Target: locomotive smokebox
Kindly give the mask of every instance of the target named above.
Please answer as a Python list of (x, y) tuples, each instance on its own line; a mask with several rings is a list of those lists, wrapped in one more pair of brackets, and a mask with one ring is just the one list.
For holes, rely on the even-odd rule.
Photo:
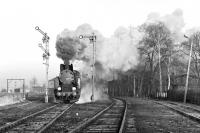
[(67, 69), (63, 71), (60, 73), (60, 81), (64, 84), (71, 84), (74, 79), (74, 75), (73, 72)]

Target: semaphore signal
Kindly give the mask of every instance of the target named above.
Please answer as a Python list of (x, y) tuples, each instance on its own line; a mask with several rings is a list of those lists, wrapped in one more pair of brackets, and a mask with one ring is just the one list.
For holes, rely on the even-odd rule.
[(45, 60), (45, 63), (42, 63), (46, 65), (46, 81), (45, 96), (45, 103), (48, 103), (48, 76), (49, 62), (49, 55), (50, 57), (49, 48), (49, 41), (50, 37), (46, 34), (48, 33), (43, 32), (37, 25), (35, 28), (35, 30), (36, 30), (40, 32), (43, 36), (42, 41), (45, 46), (45, 48), (40, 42), (38, 46), (42, 49), (44, 53), (43, 54), (43, 60)]

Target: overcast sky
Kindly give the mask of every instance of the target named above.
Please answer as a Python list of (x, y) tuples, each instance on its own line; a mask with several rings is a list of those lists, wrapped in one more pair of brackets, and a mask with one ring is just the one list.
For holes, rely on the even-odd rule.
[(120, 26), (137, 26), (145, 22), (149, 13), (154, 12), (158, 12), (161, 16), (164, 15), (170, 14), (178, 8), (182, 10), (185, 24), (184, 29), (189, 29), (193, 27), (200, 27), (200, 22), (199, 15), (200, 9), (198, 0), (1, 0), (0, 3), (0, 88), (5, 87), (6, 79), (9, 78), (24, 78), (28, 80), (34, 76), (42, 82), (45, 80), (45, 68), (42, 59), (42, 50), (38, 47), (38, 43), (41, 42), (42, 36), (39, 32), (35, 31), (35, 26), (38, 26), (50, 36), (50, 54), (51, 52), (50, 61), (49, 78), (55, 77), (59, 71), (59, 65), (62, 61), (56, 57), (55, 43), (57, 35), (66, 28), (73, 30), (78, 26), (84, 23), (90, 24), (93, 28), (98, 30), (106, 37), (111, 36), (116, 28)]

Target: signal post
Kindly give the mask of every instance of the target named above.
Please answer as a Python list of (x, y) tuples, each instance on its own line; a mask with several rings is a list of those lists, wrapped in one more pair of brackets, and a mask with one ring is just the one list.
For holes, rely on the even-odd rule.
[(95, 47), (96, 38), (97, 38), (95, 34), (93, 32), (92, 35), (80, 35), (79, 38), (80, 39), (88, 38), (89, 39), (91, 44), (93, 44), (93, 55), (92, 70), (92, 90), (91, 101), (94, 102), (94, 91), (95, 87), (94, 83), (95, 75), (95, 71), (94, 73), (95, 69), (94, 67), (95, 61), (95, 57), (96, 45)]
[(45, 103), (48, 103), (48, 76), (49, 62), (49, 55), (50, 57), (49, 48), (49, 41), (50, 37), (46, 34), (48, 33), (43, 32), (41, 29), (40, 30), (38, 26), (36, 26), (35, 29), (36, 30), (40, 32), (43, 36), (42, 41), (45, 46), (45, 47), (40, 43), (39, 42), (39, 47), (43, 50), (44, 54), (43, 52), (43, 60), (45, 60), (45, 63), (43, 63), (46, 67), (46, 81), (45, 96)]

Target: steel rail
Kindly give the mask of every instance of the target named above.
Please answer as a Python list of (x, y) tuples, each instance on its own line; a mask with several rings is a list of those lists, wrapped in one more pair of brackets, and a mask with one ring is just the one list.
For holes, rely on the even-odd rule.
[[(70, 132), (69, 130), (69, 133), (73, 133), (81, 131), (81, 129), (85, 128), (88, 124), (97, 119), (98, 119), (99, 115), (100, 116), (113, 107), (116, 102), (113, 102), (112, 104), (107, 107), (97, 114), (83, 123), (78, 126), (74, 129), (73, 128)], [(118, 100), (123, 101), (124, 104), (123, 115), (121, 118), (120, 124), (119, 133), (122, 133), (124, 128), (126, 117), (127, 108), (127, 104), (126, 101), (118, 98), (113, 98), (114, 100)]]
[(123, 100), (125, 105), (125, 108), (123, 113), (123, 117), (119, 131), (119, 133), (123, 133), (123, 131), (126, 119), (127, 108), (127, 104), (125, 100)]
[[(194, 113), (194, 114), (186, 112), (180, 109), (177, 109), (169, 105), (166, 104), (171, 104), (172, 103), (170, 103), (165, 104), (167, 103), (163, 103), (158, 101), (153, 101), (156, 103), (164, 106), (182, 115), (183, 116), (184, 116), (190, 119), (198, 122), (199, 124), (200, 122), (200, 116), (199, 118), (200, 113), (199, 110), (195, 111), (199, 113), (198, 115), (194, 115), (198, 113)], [(191, 107), (190, 109), (194, 110), (195, 112), (194, 108)], [(178, 104), (177, 106), (179, 106), (181, 108)], [(184, 109), (184, 107), (182, 107), (183, 109)], [(185, 110), (186, 108), (185, 106)]]
[(45, 131), (47, 129), (59, 118), (68, 110), (76, 103), (74, 103), (72, 104), (63, 111), (57, 116), (47, 124), (42, 128), (38, 131), (37, 132), (37, 133), (41, 133)]
[(74, 133), (79, 131), (91, 122), (96, 119), (106, 111), (112, 107), (115, 103), (114, 102), (107, 107), (98, 113), (94, 116), (83, 123), (78, 126), (72, 130), (67, 133)]
[(172, 104), (174, 104), (185, 108), (193, 110), (200, 113), (200, 107), (198, 110), (196, 107), (192, 107), (188, 105), (186, 105), (179, 103), (171, 101), (167, 101), (167, 103)]
[(26, 116), (15, 121), (0, 127), (0, 132), (2, 132), (6, 130), (15, 126), (16, 125), (21, 123), (26, 120), (39, 114), (51, 109), (57, 106), (58, 105), (54, 105), (52, 106), (47, 108), (39, 111), (30, 115)]

